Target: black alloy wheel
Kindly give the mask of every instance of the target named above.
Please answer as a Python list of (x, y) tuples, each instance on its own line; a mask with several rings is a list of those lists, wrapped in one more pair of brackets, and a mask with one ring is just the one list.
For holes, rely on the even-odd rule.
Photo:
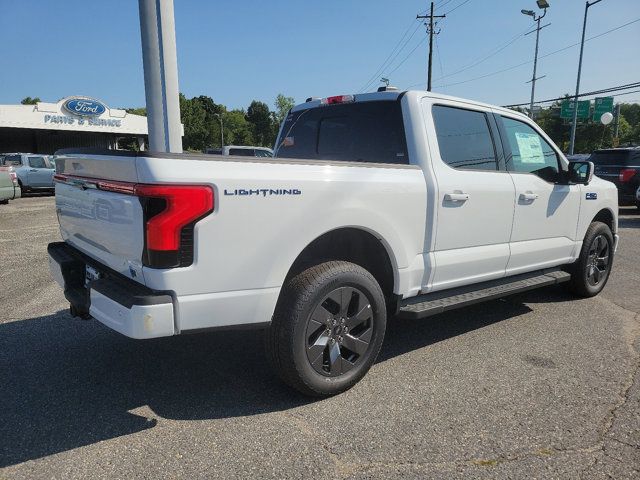
[(592, 286), (598, 286), (601, 281), (605, 281), (609, 272), (610, 247), (608, 242), (604, 235), (600, 234), (594, 238), (589, 248), (588, 261), (586, 267), (586, 272), (587, 282)]
[(325, 296), (317, 305), (308, 319), (306, 331), (306, 349), (307, 359), (315, 371), (323, 375), (332, 376), (342, 375), (359, 364), (370, 347), (375, 327), (373, 320), (373, 314), (370, 300), (363, 292), (356, 288), (348, 286), (344, 286), (335, 289)]

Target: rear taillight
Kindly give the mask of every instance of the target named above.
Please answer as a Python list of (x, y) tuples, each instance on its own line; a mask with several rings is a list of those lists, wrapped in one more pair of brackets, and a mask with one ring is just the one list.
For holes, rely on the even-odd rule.
[(18, 184), (17, 175), (15, 172), (10, 172), (10, 177), (14, 185), (16, 185)]
[(193, 232), (195, 224), (214, 210), (214, 193), (212, 187), (205, 185), (183, 185), (138, 184), (127, 182), (111, 181), (58, 174), (54, 176), (54, 181), (85, 188), (96, 188), (100, 190), (135, 196), (139, 197), (144, 216), (144, 233), (145, 245), (142, 261), (145, 266), (157, 268), (185, 267), (193, 263)]
[(620, 172), (619, 177), (619, 181), (623, 183), (628, 181), (636, 175), (637, 171), (637, 170), (632, 168), (628, 168), (626, 169), (622, 169)]
[(148, 266), (156, 268), (167, 268), (190, 265), (193, 261), (193, 228), (196, 222), (212, 212), (214, 208), (214, 195), (211, 187), (203, 185), (151, 185), (137, 184), (134, 189), (134, 194), (139, 197), (144, 210), (145, 220), (145, 251), (143, 263)]

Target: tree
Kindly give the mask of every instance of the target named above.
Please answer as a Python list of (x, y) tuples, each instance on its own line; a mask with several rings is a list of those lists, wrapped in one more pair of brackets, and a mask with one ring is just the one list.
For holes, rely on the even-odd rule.
[(124, 109), (127, 113), (132, 114), (144, 116), (147, 116), (146, 107), (137, 107), (135, 108), (126, 108)]
[(24, 105), (34, 105), (41, 101), (42, 100), (38, 97), (33, 97), (27, 96), (21, 100), (21, 104)]
[(253, 125), (248, 122), (246, 118), (246, 112), (243, 110), (233, 110), (224, 114), (225, 140), (225, 144), (244, 145), (251, 145), (256, 143), (253, 136)]
[(263, 102), (253, 100), (247, 111), (246, 118), (248, 122), (252, 125), (253, 137), (257, 144), (262, 146), (271, 145), (275, 142), (275, 138), (272, 127), (272, 117), (268, 106)]
[(274, 103), (275, 109), (277, 109), (273, 112), (274, 120), (278, 127), (284, 120), (290, 109), (295, 105), (295, 101), (293, 97), (287, 97), (282, 94), (278, 94)]
[(192, 99), (187, 99), (183, 94), (179, 94), (181, 121), (184, 125), (183, 150), (188, 151), (198, 151), (202, 152), (206, 147), (208, 134), (207, 127), (205, 122), (206, 114), (205, 110), (201, 103)]

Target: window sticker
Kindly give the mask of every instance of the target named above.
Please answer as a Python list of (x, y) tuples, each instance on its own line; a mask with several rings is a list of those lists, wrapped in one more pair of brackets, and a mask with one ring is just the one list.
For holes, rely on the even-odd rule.
[(532, 133), (515, 132), (515, 136), (520, 154), (520, 163), (526, 163), (545, 164), (545, 159), (542, 149), (542, 145), (539, 135)]

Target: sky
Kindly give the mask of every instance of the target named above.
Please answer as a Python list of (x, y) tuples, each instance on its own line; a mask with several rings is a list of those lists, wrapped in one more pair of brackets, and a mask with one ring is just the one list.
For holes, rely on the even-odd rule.
[[(414, 17), (426, 11), (428, 3), (414, 0), (268, 0), (174, 0), (180, 91), (188, 97), (207, 95), (230, 108), (246, 108), (254, 98), (272, 106), (278, 92), (303, 102), (307, 97), (357, 93), (372, 79), (367, 91), (374, 91), (383, 75), (399, 88), (425, 89), (428, 44), (424, 27)], [(65, 96), (84, 95), (97, 98), (114, 108), (144, 106), (144, 89), (137, 0), (0, 0), (0, 104), (14, 104), (29, 95), (53, 102)], [(537, 9), (535, 0), (438, 0), (436, 13), (448, 15), (439, 21), (433, 65), (434, 91), (500, 105), (529, 101), (532, 62), (501, 73), (479, 78), (533, 59), (535, 34), (523, 35), (535, 22), (519, 10)], [(583, 92), (640, 81), (640, 21), (586, 42), (581, 87)], [(585, 5), (583, 0), (548, 0), (551, 5), (542, 24), (551, 23), (540, 32), (540, 56), (579, 42)], [(575, 90), (579, 48), (575, 46), (539, 60), (536, 90), (536, 99), (553, 98)], [(587, 38), (640, 18), (640, 0), (603, 0), (589, 9)], [(616, 98), (621, 101), (640, 101), (640, 92)], [(405, 47), (383, 66), (396, 45)]]

